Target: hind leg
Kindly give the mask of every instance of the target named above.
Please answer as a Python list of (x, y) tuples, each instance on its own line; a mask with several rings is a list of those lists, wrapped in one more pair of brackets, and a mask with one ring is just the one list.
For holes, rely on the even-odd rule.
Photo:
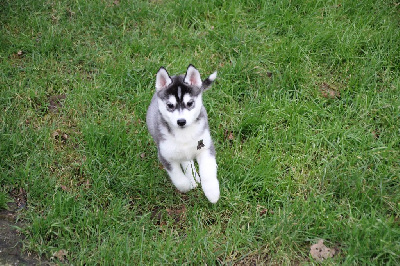
[(193, 189), (194, 188), (197, 186), (197, 183), (200, 183), (200, 179), (195, 167), (193, 160), (190, 161), (185, 161), (181, 163), (182, 168), (185, 175), (190, 181), (193, 185)]

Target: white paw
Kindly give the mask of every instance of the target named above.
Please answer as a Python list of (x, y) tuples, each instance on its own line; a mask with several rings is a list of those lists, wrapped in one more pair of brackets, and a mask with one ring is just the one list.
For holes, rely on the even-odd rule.
[(194, 188), (192, 182), (190, 182), (184, 175), (184, 178), (181, 178), (178, 180), (175, 179), (173, 183), (174, 183), (175, 186), (180, 192), (185, 193)]
[(203, 189), (205, 195), (210, 202), (214, 204), (215, 203), (219, 200), (220, 196), (220, 193), (218, 180), (214, 180), (212, 181), (208, 181), (207, 183), (203, 183), (202, 185), (202, 189)]

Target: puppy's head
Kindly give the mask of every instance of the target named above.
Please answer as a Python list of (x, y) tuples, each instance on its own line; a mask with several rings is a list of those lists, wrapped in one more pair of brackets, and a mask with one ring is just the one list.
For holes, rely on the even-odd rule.
[(170, 125), (177, 128), (184, 128), (189, 126), (195, 122), (199, 115), (202, 107), (202, 92), (210, 87), (216, 78), (217, 73), (215, 72), (209, 76), (209, 77), (202, 81), (198, 70), (193, 65), (189, 65), (185, 75), (176, 76), (170, 77), (166, 69), (162, 67), (158, 71), (156, 79), (156, 88), (158, 99), (159, 110), (163, 117), (168, 123)]

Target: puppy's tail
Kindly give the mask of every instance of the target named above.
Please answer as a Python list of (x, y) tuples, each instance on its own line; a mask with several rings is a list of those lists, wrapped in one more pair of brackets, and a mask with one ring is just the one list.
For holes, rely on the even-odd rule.
[(201, 88), (202, 90), (206, 90), (211, 87), (212, 84), (215, 80), (217, 76), (217, 72), (212, 73), (209, 77), (204, 80), (203, 80)]

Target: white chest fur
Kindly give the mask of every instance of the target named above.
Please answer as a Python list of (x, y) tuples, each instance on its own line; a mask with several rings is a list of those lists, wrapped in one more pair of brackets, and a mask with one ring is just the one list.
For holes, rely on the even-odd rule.
[(210, 148), (212, 142), (209, 130), (207, 128), (203, 129), (204, 125), (201, 122), (200, 125), (194, 125), (187, 128), (179, 129), (179, 128), (175, 130), (171, 133), (164, 132), (164, 139), (160, 143), (160, 152), (163, 156), (163, 157), (169, 161), (181, 162), (195, 159), (200, 153)]

